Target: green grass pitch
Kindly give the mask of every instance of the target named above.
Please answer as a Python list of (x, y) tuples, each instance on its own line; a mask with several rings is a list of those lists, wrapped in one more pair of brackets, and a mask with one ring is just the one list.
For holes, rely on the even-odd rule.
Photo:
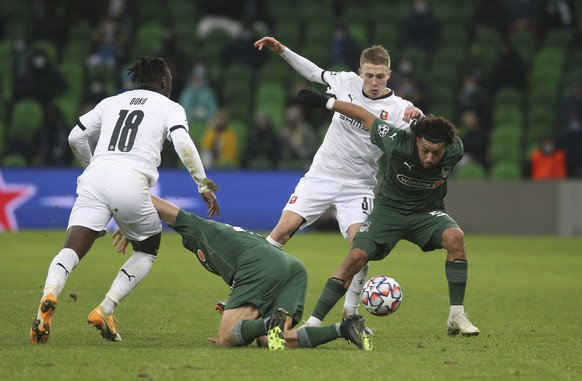
[[(110, 235), (98, 240), (93, 249), (72, 274), (59, 300), (51, 337), (47, 345), (33, 345), (28, 342), (29, 327), (37, 308), (48, 265), (63, 243), (64, 231), (0, 233), (0, 380), (15, 380), (336, 380), (582, 380), (582, 281), (582, 239), (558, 237), (512, 237), (467, 235), (470, 275), (466, 299), (466, 312), (483, 333), (478, 337), (449, 337), (446, 333), (448, 294), (444, 273), (444, 250), (424, 254), (408, 242), (401, 242), (387, 259), (371, 264), (370, 275), (381, 274), (393, 276), (403, 287), (404, 301), (395, 315), (381, 318), (364, 313), (368, 325), (374, 329), (372, 352), (360, 351), (342, 339), (311, 350), (266, 351), (253, 345), (246, 348), (218, 349), (206, 339), (214, 336), (220, 317), (213, 309), (215, 302), (226, 298), (229, 290), (220, 278), (205, 271), (191, 253), (182, 248), (179, 237), (172, 232), (165, 233), (157, 262), (148, 277), (117, 309), (118, 329), (124, 340), (118, 344), (104, 341), (95, 329), (86, 325), (87, 314), (100, 302), (125, 258), (113, 251)], [(337, 232), (299, 234), (285, 248), (304, 262), (310, 275), (306, 304), (306, 318), (316, 302), (324, 282), (348, 252), (348, 245)], [(325, 323), (339, 322), (341, 315), (339, 304), (331, 312)]]

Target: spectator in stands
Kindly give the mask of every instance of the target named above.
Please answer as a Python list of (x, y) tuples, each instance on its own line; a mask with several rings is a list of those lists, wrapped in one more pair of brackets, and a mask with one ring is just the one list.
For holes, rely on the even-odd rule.
[(489, 168), (488, 152), (489, 146), (489, 133), (481, 127), (478, 115), (474, 110), (466, 110), (461, 115), (459, 130), (459, 136), (461, 137), (464, 147), (464, 155), (463, 160), (471, 161), (475, 161), (481, 164), (485, 169)]
[(177, 37), (174, 31), (170, 28), (165, 31), (162, 48), (157, 55), (164, 58), (173, 76), (173, 89), (169, 99), (179, 102), (179, 98), (190, 77), (191, 61), (183, 50), (177, 45)]
[(280, 138), (274, 128), (271, 117), (267, 113), (261, 112), (257, 115), (253, 128), (249, 132), (246, 144), (245, 153), (242, 159), (241, 164), (243, 168), (253, 167), (253, 161), (261, 160), (268, 161), (273, 169), (278, 168), (281, 160), (281, 147)]
[(229, 125), (229, 112), (223, 108), (219, 108), (215, 115), (210, 121), (206, 129), (201, 138), (201, 158), (205, 168), (226, 167), (233, 168), (239, 166), (238, 136), (234, 130)]
[(358, 58), (361, 52), (361, 49), (358, 43), (350, 34), (348, 25), (344, 22), (339, 22), (335, 27), (330, 46), (330, 65), (340, 65), (348, 67), (350, 71), (358, 72), (360, 65)]
[(237, 64), (243, 65), (254, 71), (261, 67), (267, 57), (268, 53), (267, 51), (257, 51), (254, 47), (253, 43), (255, 42), (252, 29), (246, 23), (237, 33), (233, 40), (224, 47), (222, 51), (222, 60), (224, 65)]
[(90, 67), (103, 65), (116, 68), (119, 63), (124, 61), (125, 57), (125, 42), (127, 38), (123, 33), (118, 22), (114, 17), (107, 15), (100, 22), (97, 27), (91, 51), (86, 63)]
[(32, 164), (43, 166), (60, 166), (65, 167), (71, 165), (73, 157), (68, 141), (68, 136), (71, 130), (71, 126), (66, 120), (60, 108), (54, 105), (49, 105), (46, 110), (43, 126), (39, 132), (38, 146), (36, 150), (37, 154), (34, 159)]
[(41, 49), (34, 49), (30, 54), (24, 74), (14, 80), (14, 96), (15, 100), (26, 98), (32, 98), (39, 101), (45, 106), (51, 103), (57, 96), (61, 94), (68, 88), (64, 78), (58, 70), (46, 52)]
[(100, 76), (96, 76), (90, 79), (85, 92), (82, 98), (81, 103), (88, 108), (92, 108), (96, 106), (99, 102), (108, 96), (113, 94), (108, 94), (106, 88), (104, 80)]
[(14, 78), (19, 78), (23, 77), (27, 69), (27, 61), (29, 57), (30, 53), (30, 49), (29, 40), (26, 32), (24, 28), (18, 30), (14, 30), (11, 39), (11, 43), (12, 47), (11, 51), (12, 67), (12, 73)]
[(567, 175), (567, 167), (566, 154), (564, 150), (556, 146), (556, 140), (552, 137), (545, 137), (542, 141), (539, 147), (532, 152), (530, 160), (531, 170), (531, 178), (534, 180), (547, 180), (564, 179)]
[(580, 120), (582, 120), (582, 80), (576, 80), (571, 83), (568, 93), (566, 94), (561, 103), (559, 109), (558, 116), (560, 120), (563, 124), (567, 124), (574, 115), (576, 117)]
[(545, 2), (544, 10), (545, 12), (545, 25), (546, 29), (557, 28), (564, 28), (573, 32), (575, 30), (577, 22), (576, 11), (574, 4), (571, 0), (550, 0)]
[(282, 167), (297, 167), (308, 168), (312, 160), (317, 148), (317, 136), (313, 127), (305, 121), (302, 107), (298, 105), (290, 105), (285, 112), (281, 135), (282, 149)]
[(438, 48), (440, 36), (440, 26), (438, 21), (434, 15), (428, 0), (414, 0), (412, 12), (407, 15), (402, 24), (402, 36), (404, 48), (411, 47), (420, 49), (430, 56)]
[(526, 81), (524, 64), (518, 53), (513, 45), (506, 41), (502, 45), (500, 49), (499, 54), (494, 64), (490, 78), (490, 93), (492, 97), (498, 89), (507, 86), (513, 87), (519, 90), (524, 90)]
[(484, 119), (488, 113), (488, 95), (486, 90), (482, 86), (477, 76), (470, 73), (464, 77), (462, 86), (458, 98), (458, 109), (460, 114), (462, 114), (466, 111), (473, 111), (476, 115), (478, 119)]
[(201, 122), (208, 123), (216, 114), (218, 107), (215, 91), (210, 85), (205, 62), (199, 61), (194, 65), (189, 83), (184, 88), (180, 95), (178, 103), (184, 107), (190, 122)]
[(505, 31), (508, 37), (509, 36), (516, 31), (525, 30), (532, 32), (539, 38), (543, 35), (545, 23), (544, 12), (544, 0), (511, 0), (506, 4), (505, 15)]
[(417, 76), (417, 71), (411, 58), (404, 54), (398, 61), (397, 66), (398, 70), (391, 71), (391, 73), (388, 84), (393, 89), (395, 94), (410, 101), (420, 109), (428, 109), (429, 97), (429, 90), (425, 83)]
[(558, 138), (557, 145), (564, 150), (566, 155), (568, 176), (573, 177), (582, 178), (582, 118), (575, 115), (573, 115), (568, 122), (568, 128), (566, 132)]
[(53, 0), (46, 0), (42, 1), (32, 1), (31, 8), (32, 19), (30, 20), (29, 29), (31, 38), (35, 40), (46, 40), (50, 41), (60, 48), (65, 41), (68, 29), (72, 21), (67, 6), (64, 2)]
[(476, 0), (474, 2), (471, 19), (472, 28), (472, 32), (476, 33), (479, 29), (490, 28), (501, 32), (503, 28), (503, 19), (499, 16), (505, 13), (505, 0)]

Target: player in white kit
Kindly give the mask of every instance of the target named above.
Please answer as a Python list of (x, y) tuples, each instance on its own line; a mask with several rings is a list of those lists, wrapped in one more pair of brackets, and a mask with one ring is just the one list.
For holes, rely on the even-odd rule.
[[(380, 149), (371, 143), (368, 131), (364, 129), (361, 122), (336, 112), (308, 171), (300, 180), (283, 210), (280, 220), (267, 238), (270, 243), (281, 248), (300, 228), (304, 228), (315, 222), (328, 208), (334, 208), (340, 231), (351, 246), (355, 234), (372, 210), (378, 165), (377, 161), (382, 155)], [(399, 128), (409, 128), (410, 120), (421, 115), (422, 111), (409, 102), (397, 96), (386, 86), (391, 74), (389, 53), (381, 46), (375, 45), (363, 50), (360, 59), (359, 75), (353, 72), (331, 72), (322, 69), (312, 62), (294, 52), (274, 38), (266, 36), (256, 41), (254, 46), (260, 50), (267, 48), (280, 55), (300, 74), (308, 80), (328, 87), (327, 92), (336, 98), (359, 105), (390, 124)], [(367, 278), (368, 268), (367, 264), (353, 279), (344, 303), (344, 318), (357, 313), (362, 287)], [(317, 326), (321, 324), (320, 320), (312, 316), (305, 323)]]
[[(77, 197), (70, 215), (64, 246), (50, 264), (40, 305), (32, 326), (29, 338), (32, 343), (46, 343), (52, 330), (52, 318), (57, 305), (57, 299), (64, 287), (69, 275), (90, 249), (96, 238), (103, 235), (110, 219), (114, 218), (123, 234), (132, 242), (133, 254), (123, 265), (101, 304), (89, 314), (88, 323), (96, 327), (104, 338), (111, 341), (120, 341), (121, 337), (116, 331), (113, 310), (147, 275), (153, 264), (160, 246), (162, 228), (161, 221), (151, 201), (150, 189), (157, 181), (163, 143), (167, 139), (171, 140), (178, 155), (198, 186), (198, 191), (208, 207), (208, 216), (219, 215), (219, 206), (215, 196), (216, 184), (207, 178), (197, 150), (188, 133), (188, 124), (184, 108), (169, 99), (172, 88), (172, 76), (165, 61), (158, 57), (142, 57), (128, 71), (137, 89), (104, 99), (92, 110), (81, 116), (69, 136), (69, 143), (76, 157), (85, 169), (77, 182)], [(98, 139), (93, 153), (88, 140), (93, 137)]]

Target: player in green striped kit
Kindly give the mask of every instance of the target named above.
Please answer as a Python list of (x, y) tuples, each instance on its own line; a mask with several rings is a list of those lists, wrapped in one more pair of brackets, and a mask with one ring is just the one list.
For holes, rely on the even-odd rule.
[(442, 248), (446, 249), (445, 273), (449, 287), (450, 311), (447, 326), (449, 335), (461, 334), (468, 336), (476, 336), (481, 332), (468, 319), (464, 311), (464, 301), (468, 272), (467, 256), (463, 232), (455, 221), (446, 213), (443, 200), (447, 192), (447, 180), (454, 166), (463, 156), (463, 145), (453, 125), (446, 119), (432, 115), (419, 119), (408, 132), (394, 127), (361, 107), (351, 103), (337, 100), (309, 90), (302, 90), (297, 98), (300, 102), (312, 107), (327, 108), (361, 121), (364, 127), (371, 131), (371, 141), (383, 151), (387, 159), (386, 171), (372, 213), (359, 229), (349, 254), (327, 282), (311, 316), (322, 320), (345, 293), (353, 277), (368, 261), (384, 259), (401, 239), (416, 243), (424, 252)]
[[(318, 327), (302, 327), (298, 329), (292, 329), (302, 318), (308, 278), (306, 270), (302, 262), (295, 257), (271, 245), (263, 237), (238, 227), (202, 218), (192, 213), (182, 210), (172, 203), (152, 196), (152, 202), (162, 221), (181, 235), (184, 247), (195, 254), (204, 268), (222, 278), (232, 289), (223, 313), (215, 342), (221, 347), (244, 346), (250, 344), (256, 339), (260, 346), (267, 346), (271, 349), (282, 349), (286, 347), (303, 347), (311, 348), (339, 338), (344, 338), (364, 350), (373, 349), (364, 331), (364, 318), (359, 315), (354, 315), (341, 323)], [(118, 252), (124, 252), (129, 242), (118, 232), (114, 236)]]

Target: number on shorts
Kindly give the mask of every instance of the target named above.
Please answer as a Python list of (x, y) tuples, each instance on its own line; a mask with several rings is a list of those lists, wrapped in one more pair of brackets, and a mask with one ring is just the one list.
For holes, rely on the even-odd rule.
[(117, 148), (122, 152), (127, 152), (132, 149), (138, 129), (139, 124), (141, 123), (144, 117), (143, 111), (139, 110), (135, 110), (128, 114), (129, 110), (120, 110), (119, 117), (116, 124), (110, 141), (108, 147), (108, 151), (113, 151)]
[(363, 196), (361, 205), (363, 213), (364, 213), (367, 215), (369, 215), (373, 206), (373, 202), (371, 198), (369, 197), (364, 197)]

